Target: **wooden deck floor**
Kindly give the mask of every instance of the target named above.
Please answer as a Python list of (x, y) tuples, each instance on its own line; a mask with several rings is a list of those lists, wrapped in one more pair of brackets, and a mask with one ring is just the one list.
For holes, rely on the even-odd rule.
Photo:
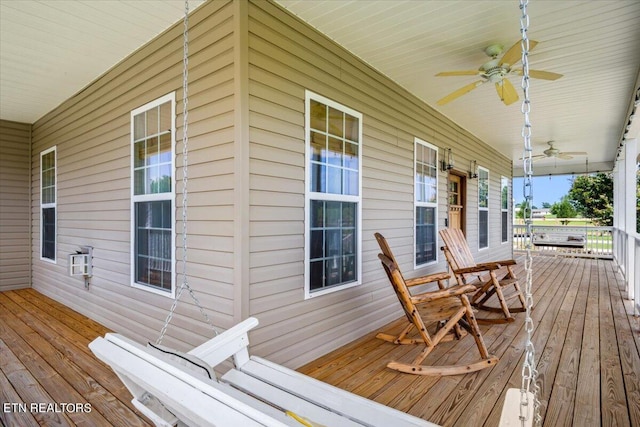
[(93, 356), (88, 347), (89, 342), (109, 331), (105, 327), (30, 289), (0, 293), (0, 404), (0, 420), (6, 427), (55, 426), (150, 426), (134, 409), (129, 392), (109, 368)]
[[(543, 410), (544, 426), (640, 426), (640, 320), (630, 315), (621, 294), (622, 283), (611, 260), (535, 257), (535, 343), (537, 355), (542, 400), (547, 403)], [(132, 408), (129, 394), (109, 368), (93, 357), (86, 344), (107, 332), (107, 329), (33, 290), (0, 292), (0, 404), (0, 419), (7, 427), (40, 425), (123, 426), (148, 425)], [(496, 426), (505, 389), (519, 386), (524, 343), (523, 314), (518, 314), (516, 322), (508, 325), (481, 325), (485, 340), (491, 352), (501, 359), (496, 367), (467, 375), (441, 378), (421, 377), (397, 373), (384, 367), (389, 360), (410, 360), (419, 348), (414, 346), (398, 346), (375, 339), (374, 332), (303, 367), (300, 371), (340, 387), (439, 424), (450, 426)], [(458, 342), (444, 343), (427, 359), (427, 363), (451, 363), (476, 357), (472, 338)], [(397, 331), (404, 325), (404, 318), (384, 327), (385, 331)], [(62, 404), (80, 404), (63, 412)], [(42, 404), (32, 412), (30, 403)], [(18, 404), (27, 402), (26, 412)], [(4, 403), (14, 404), (7, 412)]]
[[(631, 315), (631, 304), (622, 298), (623, 284), (613, 262), (605, 260), (537, 256), (534, 260), (534, 307), (533, 316), (536, 327), (533, 339), (538, 366), (544, 426), (640, 426), (640, 321)], [(480, 325), (489, 352), (501, 358), (495, 367), (466, 375), (437, 378), (398, 373), (385, 367), (389, 360), (411, 361), (420, 350), (418, 346), (399, 346), (376, 339), (373, 333), (302, 367), (299, 371), (331, 384), (444, 426), (497, 426), (506, 388), (520, 388), (523, 352), (525, 344), (524, 316), (516, 313), (516, 321), (506, 325)], [(473, 361), (479, 357), (473, 339), (467, 338), (460, 341), (441, 344), (424, 362), (432, 364), (450, 364)], [(407, 323), (403, 318), (387, 326), (386, 331), (397, 332)], [(520, 265), (519, 277), (525, 277)]]

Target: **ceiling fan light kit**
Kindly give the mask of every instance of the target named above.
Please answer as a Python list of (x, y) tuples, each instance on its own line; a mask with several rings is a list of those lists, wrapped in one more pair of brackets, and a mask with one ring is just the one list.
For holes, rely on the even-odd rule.
[[(492, 44), (485, 48), (484, 52), (493, 59), (486, 62), (476, 70), (447, 71), (436, 74), (436, 76), (480, 76), (482, 79), (465, 86), (440, 99), (437, 103), (439, 105), (444, 105), (471, 91), (481, 85), (487, 82), (493, 83), (500, 99), (505, 105), (509, 105), (519, 100), (517, 92), (513, 85), (507, 78), (510, 74), (517, 75), (522, 75), (522, 69), (515, 69), (511, 67), (521, 59), (521, 44), (519, 40), (498, 60), (498, 56), (503, 52), (504, 48), (502, 44)], [(538, 79), (549, 80), (556, 80), (562, 76), (561, 74), (539, 70), (530, 70), (530, 77)], [(532, 50), (539, 42), (529, 40), (529, 50)]]

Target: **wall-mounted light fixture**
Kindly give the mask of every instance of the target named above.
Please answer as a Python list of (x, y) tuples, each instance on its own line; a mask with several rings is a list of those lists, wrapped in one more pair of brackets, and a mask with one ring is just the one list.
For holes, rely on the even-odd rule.
[(471, 162), (470, 160), (470, 169), (468, 173), (470, 179), (474, 179), (478, 178), (477, 166), (477, 162), (476, 160), (472, 160)]
[(444, 157), (442, 161), (441, 168), (442, 166), (442, 171), (448, 171), (454, 168), (454, 160), (452, 152), (450, 148), (446, 149)]

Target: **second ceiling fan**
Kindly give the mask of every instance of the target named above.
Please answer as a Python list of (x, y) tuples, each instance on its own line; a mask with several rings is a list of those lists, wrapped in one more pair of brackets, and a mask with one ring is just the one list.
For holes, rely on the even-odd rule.
[[(495, 44), (489, 46), (485, 49), (485, 53), (493, 59), (485, 63), (477, 70), (447, 71), (436, 74), (436, 76), (459, 76), (476, 75), (482, 78), (457, 90), (437, 101), (437, 105), (444, 105), (482, 85), (487, 82), (494, 83), (497, 91), (498, 95), (505, 105), (509, 105), (515, 102), (519, 99), (516, 89), (513, 85), (506, 77), (511, 74), (522, 75), (522, 68), (512, 68), (521, 58), (521, 43), (519, 40), (508, 50), (504, 54), (499, 60), (498, 57), (503, 51), (503, 45)], [(548, 80), (555, 80), (563, 76), (560, 74), (546, 71), (534, 70), (529, 70), (529, 77), (534, 78)], [(529, 52), (539, 43), (532, 40), (529, 43)]]

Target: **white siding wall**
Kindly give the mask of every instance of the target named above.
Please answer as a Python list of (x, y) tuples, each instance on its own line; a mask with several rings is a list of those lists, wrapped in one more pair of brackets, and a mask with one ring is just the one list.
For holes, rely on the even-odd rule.
[(0, 291), (30, 287), (29, 213), (30, 175), (29, 169), (30, 143), (30, 136), (31, 126), (27, 124), (0, 120), (0, 184), (0, 240)]
[[(33, 127), (32, 172), (32, 213), (33, 287), (114, 329), (141, 340), (156, 339), (172, 302), (169, 298), (130, 287), (130, 200), (131, 170), (130, 111), (174, 90), (177, 101), (177, 210), (182, 204), (181, 180), (182, 150), (182, 22), (179, 22), (117, 65), (79, 93), (36, 122)], [(190, 18), (189, 166), (189, 281), (217, 325), (225, 328), (234, 323), (233, 288), (233, 142), (234, 56), (232, 3), (221, 1), (206, 4), (197, 9)], [(39, 152), (57, 145), (58, 199), (57, 264), (42, 262), (39, 256)], [(182, 347), (198, 343), (212, 334), (185, 292), (167, 336), (167, 343)], [(94, 246), (94, 266), (90, 289), (85, 291), (82, 278), (69, 278), (67, 256), (83, 245)], [(178, 270), (178, 286), (182, 279)], [(175, 231), (180, 232), (179, 220)]]
[[(405, 275), (409, 277), (446, 269), (444, 258), (440, 253), (438, 263), (413, 272), (413, 170), (414, 136), (442, 148), (452, 147), (456, 160), (456, 168), (466, 172), (471, 158), (490, 170), (490, 248), (478, 257), (511, 257), (511, 248), (500, 243), (500, 175), (511, 176), (510, 161), (300, 21), (269, 2), (253, 1), (249, 4), (250, 215), (250, 314), (259, 318), (262, 326), (253, 336), (254, 352), (291, 366), (299, 366), (400, 316), (401, 310), (377, 258), (378, 248), (372, 233), (379, 231), (387, 237)], [(363, 285), (304, 301), (304, 94), (305, 88), (363, 113), (363, 264)], [(467, 190), (467, 228), (472, 249), (477, 252), (477, 180), (469, 180)], [(439, 227), (443, 227), (446, 216), (446, 173), (439, 172)]]

